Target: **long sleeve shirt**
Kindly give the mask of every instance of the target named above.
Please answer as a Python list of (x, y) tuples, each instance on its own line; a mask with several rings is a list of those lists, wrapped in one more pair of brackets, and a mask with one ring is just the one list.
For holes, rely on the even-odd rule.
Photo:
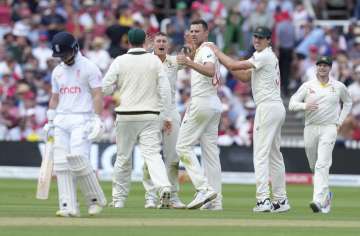
[[(304, 83), (292, 97), (291, 97), (289, 105), (289, 110), (294, 111), (300, 110), (305, 110), (305, 119), (305, 125), (328, 125), (330, 124), (341, 125), (346, 117), (349, 113), (351, 109), (352, 104), (352, 100), (350, 95), (347, 89), (344, 84), (338, 81), (330, 79), (328, 83), (324, 85), (317, 79), (315, 79)], [(311, 101), (315, 101), (318, 105), (318, 109), (313, 111), (309, 110), (306, 110), (306, 103)], [(344, 103), (341, 110), (341, 106), (340, 102)]]
[(131, 48), (129, 52), (116, 58), (110, 66), (102, 82), (102, 90), (105, 95), (109, 95), (113, 93), (116, 88), (119, 92), (120, 96), (120, 105), (114, 109), (119, 112), (129, 112), (150, 111), (159, 112), (163, 110), (164, 118), (170, 120), (171, 93), (169, 81), (161, 61), (157, 56), (146, 52), (144, 48)]

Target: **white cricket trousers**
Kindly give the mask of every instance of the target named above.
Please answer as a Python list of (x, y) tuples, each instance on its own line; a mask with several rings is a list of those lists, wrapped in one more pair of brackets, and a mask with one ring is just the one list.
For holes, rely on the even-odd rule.
[(281, 136), (281, 129), (284, 122), (286, 112), (282, 102), (263, 102), (257, 106), (256, 111), (253, 132), (254, 165), (256, 184), (256, 197), (258, 201), (262, 201), (267, 198), (270, 198), (270, 193), (269, 182), (271, 177), (273, 200), (275, 201), (284, 199), (287, 197), (285, 179), (285, 168), (282, 153), (280, 152)]
[(132, 166), (132, 155), (135, 144), (139, 144), (140, 151), (145, 163), (148, 167), (150, 176), (156, 188), (161, 191), (164, 188), (170, 188), (170, 184), (166, 172), (165, 166), (160, 153), (160, 144), (161, 140), (160, 133), (159, 119), (157, 115), (117, 115), (115, 126), (116, 126), (117, 157), (114, 166), (112, 194), (114, 203), (118, 201), (124, 202), (127, 198), (130, 189), (130, 185)]
[(319, 203), (323, 205), (329, 192), (329, 170), (332, 164), (332, 154), (334, 146), (336, 141), (337, 133), (337, 128), (335, 124), (330, 125), (309, 125), (305, 126), (304, 133), (304, 137), (305, 149), (309, 164), (310, 168), (314, 174), (313, 183), (314, 187), (313, 194), (313, 201)]
[[(219, 149), (217, 145), (218, 135), (218, 130), (221, 114), (221, 102), (217, 96), (210, 97), (200, 97), (192, 98), (180, 128), (179, 135), (176, 147), (177, 154), (184, 165), (189, 176), (197, 191), (201, 190), (212, 189), (220, 195), (222, 191), (221, 186), (221, 168), (219, 156)], [(194, 151), (194, 147), (200, 142), (201, 152), (201, 158), (203, 169), (202, 169)]]
[[(169, 135), (163, 132), (162, 133), (162, 141), (163, 157), (165, 164), (167, 172), (168, 177), (171, 185), (171, 192), (176, 194), (179, 190), (178, 171), (179, 173), (179, 158), (177, 154), (175, 149), (179, 131), (181, 120), (180, 114), (175, 107), (171, 112), (172, 125), (172, 129)], [(150, 198), (157, 199), (156, 189), (150, 177), (147, 166), (144, 163), (143, 174), (143, 185), (146, 191), (145, 196), (146, 199)], [(162, 127), (163, 121), (161, 118), (160, 123), (160, 130)]]

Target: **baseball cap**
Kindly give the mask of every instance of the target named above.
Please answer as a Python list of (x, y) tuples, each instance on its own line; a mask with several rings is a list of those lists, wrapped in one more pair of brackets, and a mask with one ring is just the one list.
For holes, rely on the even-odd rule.
[(332, 61), (331, 57), (327, 56), (321, 56), (317, 59), (316, 64), (316, 65), (321, 64), (321, 63), (326, 64), (330, 66), (332, 66)]
[(257, 27), (253, 33), (254, 36), (256, 36), (264, 38), (269, 38), (271, 37), (271, 33), (270, 29), (264, 26), (260, 26), (258, 27)]
[(132, 28), (134, 29), (129, 30), (128, 35), (128, 39), (131, 44), (139, 45), (144, 43), (145, 41), (146, 34), (145, 33), (142, 29), (136, 28)]

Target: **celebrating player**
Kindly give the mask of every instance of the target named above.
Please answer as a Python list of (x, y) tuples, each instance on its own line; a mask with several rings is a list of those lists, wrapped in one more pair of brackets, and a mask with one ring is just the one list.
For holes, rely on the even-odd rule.
[[(180, 126), (181, 118), (179, 113), (176, 108), (175, 98), (177, 74), (178, 70), (184, 68), (176, 62), (176, 56), (167, 55), (169, 48), (169, 41), (167, 35), (162, 33), (157, 33), (154, 38), (153, 42), (154, 50), (154, 54), (158, 56), (162, 62), (170, 84), (171, 90), (171, 111), (172, 129), (170, 133), (162, 132), (163, 154), (169, 180), (171, 184), (171, 193), (170, 204), (172, 208), (185, 208), (186, 206), (181, 201), (178, 196), (179, 186), (178, 179), (179, 159), (177, 154), (175, 148)], [(157, 197), (154, 185), (148, 173), (147, 166), (144, 164), (144, 175), (143, 184), (146, 191), (145, 196), (145, 208), (155, 208), (157, 204)], [(160, 114), (160, 123), (164, 123)]]
[[(305, 120), (304, 137), (305, 149), (310, 168), (314, 174), (313, 185), (314, 183), (313, 199), (310, 205), (313, 212), (330, 213), (331, 203), (333, 195), (329, 190), (329, 172), (332, 162), (332, 153), (336, 140), (338, 130), (341, 125), (351, 110), (352, 102), (351, 97), (344, 84), (338, 81), (329, 78), (329, 74), (332, 66), (332, 61), (330, 57), (320, 56), (316, 63), (316, 79), (304, 83), (291, 98), (289, 105), (289, 110), (295, 111), (300, 110), (305, 110)], [(340, 100), (343, 104), (340, 114)]]
[[(177, 63), (191, 68), (191, 101), (181, 125), (177, 143), (176, 150), (190, 177), (197, 191), (195, 198), (187, 207), (190, 209), (194, 209), (198, 208), (210, 210), (222, 210), (221, 169), (219, 155), (219, 150), (217, 145), (218, 131), (222, 107), (220, 100), (217, 95), (217, 91), (216, 87), (218, 80), (216, 66), (217, 59), (211, 49), (205, 45), (209, 34), (207, 23), (202, 20), (192, 21), (190, 28), (190, 32), (193, 42), (197, 47), (195, 53), (193, 61), (184, 54), (177, 55)], [(200, 164), (194, 152), (193, 148), (199, 141), (202, 153), (202, 162), (205, 172), (201, 169)]]
[[(282, 153), (280, 152), (281, 132), (281, 128), (285, 120), (286, 112), (280, 94), (280, 75), (278, 61), (270, 45), (271, 41), (271, 31), (265, 27), (259, 27), (254, 30), (252, 40), (255, 51), (250, 59), (242, 61), (237, 61), (227, 56), (213, 45), (209, 45), (215, 52), (221, 63), (233, 73), (237, 79), (246, 82), (251, 80), (252, 91), (256, 106), (255, 120), (253, 134), (254, 132), (254, 165), (256, 184), (256, 195), (257, 201), (256, 205), (253, 209), (254, 212), (284, 212), (290, 209), (287, 197), (285, 179), (285, 168)], [(271, 176), (273, 198), (271, 203), (270, 197), (269, 178)]]

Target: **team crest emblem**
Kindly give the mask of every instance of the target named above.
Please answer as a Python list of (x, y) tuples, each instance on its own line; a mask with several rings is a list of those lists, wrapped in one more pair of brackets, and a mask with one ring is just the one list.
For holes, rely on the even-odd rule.
[(309, 92), (310, 94), (314, 94), (315, 92), (313, 89), (309, 88)]
[(57, 43), (55, 46), (55, 48), (56, 52), (60, 52), (60, 47)]

